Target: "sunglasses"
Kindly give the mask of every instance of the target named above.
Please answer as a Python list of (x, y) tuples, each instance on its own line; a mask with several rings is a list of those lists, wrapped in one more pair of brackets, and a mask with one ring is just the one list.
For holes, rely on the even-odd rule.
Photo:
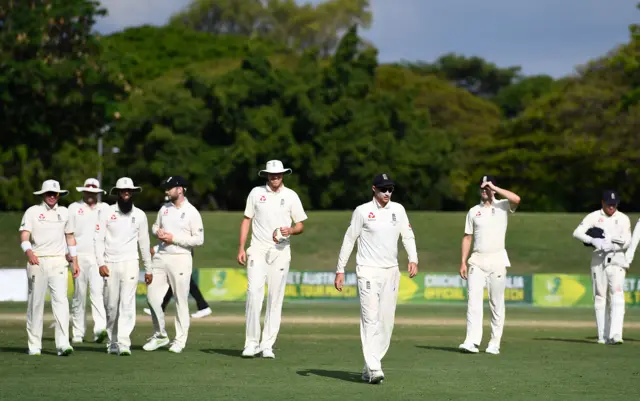
[(381, 193), (393, 193), (394, 189), (394, 187), (392, 186), (390, 187), (376, 187), (377, 190)]
[(44, 195), (47, 197), (58, 197), (59, 194), (56, 192), (46, 192)]

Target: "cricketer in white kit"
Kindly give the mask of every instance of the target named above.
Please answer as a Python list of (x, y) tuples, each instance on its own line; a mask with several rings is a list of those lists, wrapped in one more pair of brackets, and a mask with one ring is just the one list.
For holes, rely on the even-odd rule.
[(97, 201), (97, 193), (107, 193), (101, 189), (98, 180), (94, 178), (85, 179), (83, 187), (76, 187), (77, 191), (83, 194), (83, 199), (73, 203), (68, 208), (70, 221), (75, 228), (75, 237), (77, 244), (77, 256), (81, 274), (73, 280), (74, 290), (71, 309), (72, 321), (72, 343), (82, 343), (85, 333), (85, 317), (87, 293), (88, 288), (91, 307), (91, 313), (94, 324), (93, 329), (93, 340), (99, 343), (103, 342), (107, 336), (106, 327), (106, 315), (103, 296), (103, 281), (99, 273), (96, 258), (94, 240), (99, 212), (108, 208), (108, 204)]
[(362, 374), (362, 379), (374, 385), (385, 380), (381, 362), (388, 350), (393, 330), (400, 279), (400, 273), (398, 261), (398, 240), (401, 235), (403, 245), (408, 255), (408, 272), (412, 279), (418, 272), (418, 258), (414, 234), (404, 207), (400, 204), (390, 200), (395, 186), (394, 181), (386, 174), (379, 174), (374, 178), (372, 188), (374, 195), (372, 200), (357, 207), (353, 212), (350, 224), (345, 234), (339, 256), (336, 270), (335, 287), (340, 292), (344, 284), (344, 271), (355, 244), (357, 241), (356, 269), (360, 306), (360, 328), (362, 348), (365, 364)]
[[(598, 341), (599, 344), (623, 344), (623, 326), (625, 310), (624, 285), (627, 270), (629, 263), (625, 251), (630, 247), (632, 239), (630, 218), (618, 210), (619, 198), (615, 191), (608, 190), (603, 192), (600, 210), (595, 211), (587, 215), (573, 232), (573, 237), (593, 248), (591, 263), (591, 275)], [(600, 238), (589, 236), (590, 229), (599, 231), (603, 234)], [(632, 260), (633, 250), (629, 255)]]
[(140, 187), (135, 186), (130, 178), (124, 177), (117, 180), (115, 187), (111, 189), (110, 194), (117, 190), (118, 201), (100, 213), (99, 222), (96, 226), (95, 245), (96, 257), (100, 275), (104, 278), (104, 298), (107, 322), (107, 352), (126, 356), (131, 355), (131, 343), (130, 336), (135, 326), (136, 316), (136, 292), (139, 274), (139, 261), (138, 248), (143, 261), (145, 272), (145, 282), (149, 285), (152, 281), (149, 231), (147, 218), (144, 212), (133, 205), (132, 193), (141, 191)]
[(162, 303), (169, 286), (173, 289), (176, 301), (177, 316), (175, 322), (176, 336), (168, 351), (179, 354), (186, 346), (190, 324), (188, 299), (193, 265), (191, 250), (195, 247), (200, 246), (204, 243), (203, 221), (199, 212), (184, 196), (188, 184), (185, 178), (178, 176), (170, 176), (163, 185), (169, 200), (160, 208), (155, 222), (152, 227), (152, 234), (162, 241), (152, 259), (152, 266), (153, 282), (148, 286), (147, 297), (151, 312), (154, 329), (154, 334), (142, 348), (148, 352), (170, 344), (165, 325), (165, 315), (162, 307)]
[[(499, 354), (505, 319), (505, 301), (504, 296), (507, 272), (510, 263), (505, 245), (509, 214), (514, 213), (520, 202), (520, 197), (512, 192), (497, 186), (495, 178), (491, 176), (484, 176), (480, 183), (481, 203), (471, 208), (467, 214), (462, 245), (460, 276), (468, 282), (467, 328), (465, 341), (458, 346), (461, 351), (469, 353), (478, 353), (483, 333), (483, 296), (485, 284), (488, 290), (491, 315), (491, 336), (485, 352), (495, 355)], [(495, 199), (496, 194), (504, 198), (500, 200)], [(469, 258), (472, 241), (473, 249)]]
[[(283, 185), (283, 173), (290, 174), (292, 170), (284, 167), (280, 160), (271, 160), (266, 163), (266, 169), (259, 172), (260, 176), (268, 175), (266, 185), (255, 187), (247, 197), (246, 206), (240, 229), (240, 241), (237, 260), (241, 265), (247, 265), (248, 284), (246, 306), (246, 336), (242, 356), (253, 357), (260, 353), (265, 358), (276, 358), (273, 349), (281, 325), (281, 313), (291, 259), (290, 236), (302, 234), (304, 228), (303, 223), (308, 217), (296, 192)], [(262, 340), (260, 343), (260, 318), (264, 297), (265, 282), (268, 287), (268, 293)], [(250, 226), (252, 231), (250, 247), (245, 251), (245, 246)], [(293, 220), (294, 226), (290, 227)]]
[(33, 193), (43, 197), (43, 202), (27, 209), (19, 227), (21, 247), (28, 259), (27, 269), (28, 285), (27, 330), (29, 355), (41, 355), (45, 296), (48, 287), (51, 295), (51, 303), (55, 324), (55, 343), (58, 355), (67, 356), (74, 351), (69, 342), (69, 304), (67, 296), (68, 284), (68, 263), (65, 257), (67, 248), (72, 259), (71, 270), (73, 278), (78, 277), (79, 270), (73, 224), (69, 219), (68, 208), (58, 205), (58, 198), (68, 194), (67, 190), (61, 189), (58, 180), (45, 180), (40, 190)]

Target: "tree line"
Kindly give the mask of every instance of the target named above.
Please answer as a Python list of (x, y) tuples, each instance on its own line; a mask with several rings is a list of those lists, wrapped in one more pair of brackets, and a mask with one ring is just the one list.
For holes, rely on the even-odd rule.
[[(285, 182), (298, 191), (307, 209), (351, 209), (369, 196), (372, 176), (386, 170), (399, 182), (395, 197), (409, 209), (463, 210), (478, 201), (477, 182), (482, 174), (492, 174), (523, 198), (522, 211), (585, 211), (597, 206), (602, 188), (618, 188), (626, 210), (640, 210), (636, 124), (640, 97), (639, 28), (631, 25), (629, 42), (584, 65), (573, 75), (558, 80), (546, 75), (524, 76), (518, 66), (501, 67), (481, 58), (448, 53), (433, 62), (378, 64), (376, 47), (362, 39), (357, 31), (372, 21), (368, 0), (334, 0), (316, 5), (299, 5), (291, 0), (196, 0), (163, 27), (139, 26), (101, 38), (93, 29), (96, 19), (106, 13), (97, 2), (86, 0), (30, 0), (0, 4), (0, 210), (22, 210), (35, 201), (32, 193), (45, 178), (57, 178), (66, 189), (79, 186), (86, 177), (98, 175), (97, 142), (101, 135), (105, 144), (102, 162), (104, 187), (109, 187), (121, 176), (128, 176), (145, 189), (135, 201), (140, 207), (154, 209), (163, 197), (158, 184), (169, 175), (184, 174), (192, 183), (188, 198), (203, 210), (242, 210), (249, 189), (262, 182), (257, 173), (268, 159), (278, 158), (295, 171)], [(326, 24), (330, 16), (341, 16)]]

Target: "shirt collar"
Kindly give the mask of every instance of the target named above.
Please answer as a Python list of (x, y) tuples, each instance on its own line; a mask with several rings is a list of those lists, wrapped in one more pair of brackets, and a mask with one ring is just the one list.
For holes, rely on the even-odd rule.
[(276, 193), (281, 193), (283, 188), (285, 188), (284, 184), (281, 185), (278, 191), (273, 191), (269, 185), (267, 184), (265, 184), (265, 185), (267, 192)]
[(600, 209), (600, 214), (602, 217), (609, 218), (613, 218), (618, 212), (618, 210), (617, 210), (610, 216), (606, 215), (606, 214), (603, 209)]
[(391, 201), (387, 202), (387, 203), (384, 207), (379, 203), (375, 197), (373, 197), (373, 203), (376, 207), (378, 209), (384, 208), (385, 209), (389, 209), (390, 207)]
[(58, 203), (57, 203), (52, 207), (48, 207), (50, 206), (43, 201), (41, 204), (43, 207), (44, 205), (45, 210), (57, 210), (58, 206)]

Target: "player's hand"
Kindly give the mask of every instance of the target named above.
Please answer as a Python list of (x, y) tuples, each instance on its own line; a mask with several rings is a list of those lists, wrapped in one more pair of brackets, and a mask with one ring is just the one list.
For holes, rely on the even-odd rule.
[(284, 237), (291, 235), (291, 227), (281, 227), (280, 229), (281, 233)]
[(418, 271), (418, 267), (417, 263), (412, 262), (408, 264), (408, 270), (410, 278), (411, 278), (415, 277)]
[(163, 229), (161, 228), (156, 231), (156, 237), (160, 239), (160, 237), (164, 235), (165, 233)]
[(65, 256), (66, 259), (68, 263), (72, 263), (73, 261), (73, 257), (71, 257), (71, 256), (68, 252)]
[(462, 279), (466, 280), (468, 279), (467, 269), (467, 267), (466, 263), (462, 263), (460, 267), (460, 269), (459, 273)]
[(148, 273), (145, 273), (144, 280), (145, 278), (145, 283), (148, 285), (152, 283), (153, 279), (153, 275)]
[(495, 191), (495, 186), (491, 181), (487, 181), (481, 184), (481, 189), (489, 188), (490, 190)]
[(247, 258), (247, 256), (245, 250), (242, 248), (238, 250), (237, 260), (239, 264), (244, 266), (246, 262)]
[(77, 260), (72, 260), (72, 276), (73, 278), (77, 278), (79, 276), (80, 272), (80, 269)]
[(334, 285), (337, 291), (342, 292), (342, 290), (344, 283), (344, 273), (336, 273), (336, 275)]
[(33, 265), (39, 265), (39, 259), (35, 254), (32, 249), (28, 249), (25, 253), (27, 257), (30, 264)]
[(109, 277), (109, 272), (110, 274), (108, 267), (105, 265), (99, 267), (99, 273), (101, 277)]
[(158, 237), (159, 239), (168, 244), (172, 244), (173, 242), (173, 236), (171, 233), (165, 232), (163, 231), (161, 236), (160, 234)]

